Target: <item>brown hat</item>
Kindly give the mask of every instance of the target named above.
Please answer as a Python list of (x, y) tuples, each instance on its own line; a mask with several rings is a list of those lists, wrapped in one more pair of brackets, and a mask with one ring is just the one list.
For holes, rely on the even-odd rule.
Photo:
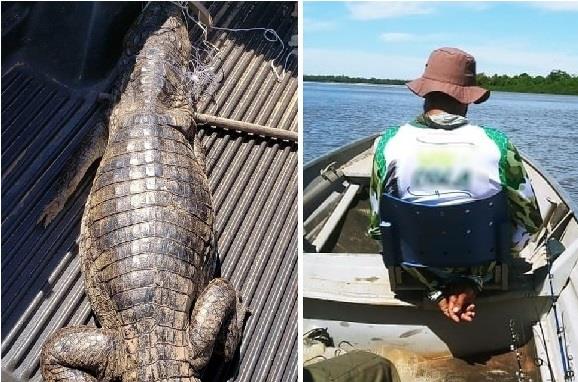
[(474, 57), (463, 51), (455, 48), (441, 48), (432, 52), (426, 64), (424, 74), (419, 78), (406, 84), (410, 90), (420, 97), (424, 97), (431, 92), (442, 92), (456, 99), (463, 104), (481, 103), (489, 99), (490, 91), (481, 87), (476, 86), (476, 65)]

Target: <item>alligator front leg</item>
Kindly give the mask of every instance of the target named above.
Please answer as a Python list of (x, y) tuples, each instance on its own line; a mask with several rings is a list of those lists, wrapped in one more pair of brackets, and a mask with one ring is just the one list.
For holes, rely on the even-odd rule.
[(206, 151), (201, 140), (197, 134), (195, 133), (192, 139), (192, 143), (196, 161), (200, 165), (204, 172), (206, 172)]
[(63, 170), (58, 179), (54, 196), (51, 201), (45, 208), (38, 220), (38, 222), (46, 226), (60, 213), (68, 200), (76, 190), (85, 175), (94, 162), (100, 159), (103, 155), (106, 147), (108, 136), (108, 130), (106, 124), (102, 121), (97, 124), (95, 129), (84, 138), (79, 147)]
[(67, 381), (81, 382), (96, 381), (110, 381), (114, 379), (114, 370), (117, 360), (118, 338), (115, 331), (88, 327), (68, 327), (59, 330), (50, 336), (43, 346), (41, 357), (41, 368), (43, 377), (46, 382)]
[(218, 278), (211, 281), (200, 295), (191, 314), (190, 327), (191, 363), (197, 377), (208, 363), (213, 352), (224, 356), (225, 362), (229, 362), (233, 357), (241, 338), (243, 322), (245, 315), (245, 309), (237, 293), (228, 281), (224, 279)]

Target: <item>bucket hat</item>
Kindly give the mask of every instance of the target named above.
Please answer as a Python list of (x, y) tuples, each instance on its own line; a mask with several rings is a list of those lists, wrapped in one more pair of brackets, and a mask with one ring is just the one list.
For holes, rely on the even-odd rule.
[(434, 50), (431, 54), (426, 64), (424, 73), (421, 77), (406, 84), (410, 90), (420, 97), (424, 97), (431, 92), (442, 92), (456, 99), (462, 104), (481, 103), (487, 100), (490, 95), (490, 91), (476, 85), (476, 63), (473, 56), (459, 49), (445, 47)]

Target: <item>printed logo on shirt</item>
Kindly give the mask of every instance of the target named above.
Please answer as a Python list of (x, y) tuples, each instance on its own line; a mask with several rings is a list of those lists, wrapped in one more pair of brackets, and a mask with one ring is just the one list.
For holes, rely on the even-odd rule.
[(452, 190), (471, 190), (473, 174), (469, 165), (471, 156), (464, 150), (449, 150), (446, 148), (422, 148), (416, 155), (416, 166), (411, 176), (410, 184), (411, 190), (418, 190), (426, 192), (432, 192)]

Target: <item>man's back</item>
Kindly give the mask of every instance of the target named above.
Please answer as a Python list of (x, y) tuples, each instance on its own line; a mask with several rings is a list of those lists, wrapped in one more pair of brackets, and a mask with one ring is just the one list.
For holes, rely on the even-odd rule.
[(462, 124), (445, 128), (432, 128), (417, 123), (404, 125), (395, 129), (395, 134), (388, 135), (390, 139), (383, 139), (379, 141), (375, 154), (383, 157), (379, 163), (389, 163), (392, 168), (391, 172), (397, 175), (396, 187), (389, 192), (402, 199), (413, 202), (437, 205), (459, 203), (475, 199), (483, 199), (494, 195), (501, 190), (499, 167), (502, 157), (499, 147), (493, 140), (498, 135), (495, 131), (471, 124), (464, 118), (460, 116)]
[(438, 205), (463, 203), (474, 199), (479, 200), (492, 196), (504, 189), (508, 195), (509, 207), (514, 214), (513, 221), (516, 230), (515, 237), (519, 237), (536, 232), (541, 223), (541, 219), (532, 187), (524, 169), (518, 151), (505, 134), (495, 129), (476, 125), (464, 117), (445, 113), (432, 116), (422, 115), (413, 122), (397, 127), (388, 128), (377, 141), (374, 147), (374, 166), (372, 174), (370, 197), (373, 211), (369, 233), (377, 239), (379, 219), (377, 205), (380, 195), (384, 192), (410, 202)]
[[(534, 193), (517, 150), (504, 134), (497, 130), (476, 125), (469, 122), (466, 117), (469, 105), (485, 102), (490, 96), (490, 91), (476, 85), (476, 63), (474, 57), (457, 48), (440, 48), (431, 53), (422, 76), (408, 83), (408, 88), (417, 95), (424, 98), (424, 113), (411, 123), (387, 129), (377, 141), (374, 147), (374, 157), (370, 188), (371, 209), (369, 235), (376, 239), (380, 239), (380, 199), (384, 193), (414, 203), (437, 205), (464, 203), (468, 201), (484, 199), (504, 190), (508, 200), (509, 215), (512, 221), (512, 252), (515, 256), (528, 241), (529, 235), (538, 231), (542, 221)], [(405, 269), (424, 285), (429, 292), (428, 297), (437, 303), (443, 313), (455, 321), (471, 321), (475, 313), (472, 301), (491, 277), (495, 262), (474, 267), (435, 268), (401, 264)], [(438, 240), (452, 240), (441, 236)]]
[[(512, 219), (512, 253), (515, 257), (527, 242), (530, 235), (537, 231), (541, 223), (541, 218), (534, 193), (517, 150), (504, 133), (495, 129), (472, 124), (466, 117), (445, 113), (439, 113), (432, 115), (423, 114), (414, 121), (400, 126), (388, 128), (375, 143), (373, 168), (370, 186), (371, 213), (369, 235), (376, 239), (380, 239), (380, 228), (379, 199), (384, 192), (412, 203), (435, 205), (458, 204), (490, 197), (503, 190), (507, 194), (509, 212)], [(402, 264), (407, 271), (424, 284), (433, 300), (439, 300), (443, 290), (455, 287), (455, 283), (464, 283), (476, 293), (480, 292), (485, 284), (492, 276), (493, 262), (474, 267), (434, 268), (418, 268)]]

